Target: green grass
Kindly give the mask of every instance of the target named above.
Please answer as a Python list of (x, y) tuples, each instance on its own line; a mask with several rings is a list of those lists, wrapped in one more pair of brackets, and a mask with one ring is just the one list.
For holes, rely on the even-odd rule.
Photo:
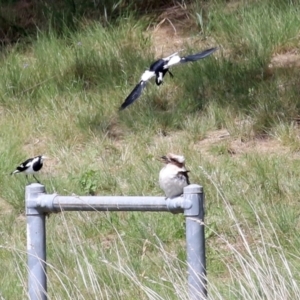
[[(299, 299), (299, 204), (299, 129), (295, 119), (300, 113), (298, 68), (289, 67), (269, 67), (272, 57), (278, 53), (294, 52), (299, 45), (299, 5), (291, 1), (266, 1), (242, 1), (235, 5), (216, 1), (206, 5), (191, 3), (188, 7), (190, 21), (195, 20), (193, 27), (187, 34), (196, 39), (197, 43), (186, 45), (183, 54), (194, 53), (206, 47), (218, 45), (219, 49), (213, 56), (196, 63), (174, 68), (174, 79), (166, 76), (164, 84), (158, 89), (152, 82), (148, 84), (141, 98), (124, 111), (119, 112), (118, 108), (138, 81), (142, 72), (156, 58), (153, 41), (146, 31), (152, 16), (135, 16), (128, 13), (109, 24), (78, 18), (70, 29), (65, 23), (59, 35), (55, 29), (41, 30), (29, 41), (10, 46), (0, 55), (0, 156), (0, 257), (4, 271), (0, 277), (0, 296), (5, 299), (24, 299), (27, 291), (26, 246), (26, 221), (24, 215), (24, 188), (27, 180), (20, 175), (10, 177), (9, 173), (26, 158), (40, 154), (50, 156), (39, 177), (50, 193), (85, 195), (163, 195), (158, 185), (159, 156), (171, 152), (185, 155), (192, 182), (203, 185), (206, 195), (206, 227), (208, 286), (211, 299)], [(47, 220), (48, 299), (188, 299), (186, 280), (184, 216), (164, 213), (96, 213), (75, 212), (51, 215)], [(196, 12), (202, 16), (200, 27)]]

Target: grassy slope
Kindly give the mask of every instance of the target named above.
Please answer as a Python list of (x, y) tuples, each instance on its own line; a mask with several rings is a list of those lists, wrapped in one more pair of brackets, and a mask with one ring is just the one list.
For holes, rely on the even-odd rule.
[[(0, 256), (6, 271), (5, 276), (0, 276), (1, 295), (6, 299), (26, 298), (25, 218), (20, 214), (24, 208), (24, 178), (7, 176), (24, 158), (43, 153), (51, 157), (40, 176), (48, 191), (62, 194), (141, 195), (162, 195), (157, 183), (160, 165), (155, 158), (168, 152), (185, 154), (193, 182), (202, 184), (206, 190), (207, 208), (206, 222), (208, 273), (210, 292), (213, 299), (295, 299), (299, 297), (297, 268), (299, 270), (299, 211), (297, 197), (299, 190), (298, 178), (299, 158), (298, 128), (291, 120), (299, 114), (299, 77), (297, 68), (270, 68), (269, 64), (273, 54), (295, 51), (299, 44), (299, 6), (265, 1), (254, 1), (230, 7), (215, 3), (201, 12), (206, 36), (200, 34), (193, 46), (187, 46), (192, 53), (203, 47), (203, 39), (215, 40), (221, 49), (215, 56), (192, 65), (174, 69), (175, 76), (173, 80), (167, 77), (161, 89), (150, 83), (141, 99), (120, 114), (117, 108), (139, 79), (140, 74), (154, 58), (151, 39), (143, 34), (147, 24), (130, 17), (121, 20), (115, 26), (103, 28), (98, 24), (83, 23), (81, 30), (64, 38), (42, 33), (28, 46), (18, 45), (3, 54), (0, 62), (2, 73), (0, 81), (0, 154), (1, 217)], [(65, 213), (51, 216), (47, 221), (49, 286), (49, 299), (187, 299), (185, 279), (184, 217), (165, 214), (117, 213)], [(227, 129), (230, 135), (210, 143), (208, 137), (218, 129)], [(276, 149), (262, 147), (262, 143), (271, 143)], [(251, 150), (251, 144), (259, 145)]]

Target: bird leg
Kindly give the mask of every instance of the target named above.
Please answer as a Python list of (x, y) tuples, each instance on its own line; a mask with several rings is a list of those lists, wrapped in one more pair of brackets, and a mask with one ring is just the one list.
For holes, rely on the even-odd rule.
[(173, 79), (174, 76), (169, 70), (168, 68), (168, 72)]
[(41, 183), (40, 182), (34, 175), (33, 173), (33, 176), (37, 182), (37, 183)]
[(28, 178), (28, 175), (26, 173), (26, 177), (28, 184), (31, 184)]

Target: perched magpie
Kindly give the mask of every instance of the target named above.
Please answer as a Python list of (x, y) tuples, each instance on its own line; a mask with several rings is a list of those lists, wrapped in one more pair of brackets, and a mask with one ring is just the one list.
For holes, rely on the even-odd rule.
[(47, 157), (42, 155), (31, 158), (30, 158), (25, 161), (18, 166), (11, 174), (12, 175), (18, 173), (22, 173), (26, 174), (27, 181), (29, 182), (28, 179), (28, 174), (32, 174), (35, 179), (38, 183), (40, 183), (38, 179), (34, 176), (34, 173), (37, 173), (43, 166), (43, 162)]
[(216, 46), (215, 48), (211, 48), (199, 53), (182, 57), (178, 56), (178, 52), (174, 53), (167, 57), (158, 60), (151, 64), (149, 70), (146, 70), (142, 75), (140, 81), (125, 100), (123, 104), (121, 105), (120, 110), (124, 109), (131, 104), (137, 99), (138, 99), (142, 92), (148, 80), (155, 76), (155, 81), (158, 86), (162, 84), (164, 75), (165, 76), (168, 72), (172, 78), (173, 74), (169, 70), (169, 68), (175, 65), (180, 63), (193, 62), (204, 58), (210, 55), (217, 50)]

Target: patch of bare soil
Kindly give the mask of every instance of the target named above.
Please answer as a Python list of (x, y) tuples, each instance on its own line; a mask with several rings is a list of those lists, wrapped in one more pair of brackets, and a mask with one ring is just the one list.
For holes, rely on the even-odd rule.
[(239, 140), (235, 140), (231, 141), (230, 146), (233, 150), (235, 154), (240, 154), (253, 152), (257, 153), (266, 154), (286, 154), (290, 152), (289, 148), (281, 145), (280, 142), (274, 139), (268, 138), (257, 138), (255, 139), (247, 142), (243, 142)]
[(13, 211), (13, 207), (6, 201), (0, 197), (0, 215), (5, 215), (11, 213)]
[(204, 156), (213, 157), (215, 156), (210, 152), (211, 146), (226, 142), (227, 144), (228, 153), (233, 156), (238, 157), (243, 154), (247, 153), (274, 154), (286, 154), (290, 153), (290, 149), (284, 146), (277, 140), (266, 137), (260, 138), (255, 138), (252, 140), (244, 142), (239, 139), (232, 138), (229, 133), (226, 129), (221, 129), (223, 130), (218, 130), (209, 132), (206, 138), (200, 141), (196, 146)]
[[(269, 77), (272, 76), (275, 70), (278, 69), (288, 69), (295, 70), (300, 68), (300, 55), (299, 50), (295, 49), (290, 49), (290, 50), (284, 53), (277, 53), (273, 55), (269, 64), (266, 70), (266, 74), (268, 78)], [(285, 86), (279, 86), (284, 89), (285, 89)]]
[(188, 47), (199, 48), (199, 51), (216, 45), (215, 41), (211, 38), (204, 37), (199, 28), (199, 32), (195, 31), (194, 22), (185, 6), (177, 5), (172, 7), (165, 9), (163, 13), (159, 15), (157, 25), (153, 28), (151, 28), (150, 33), (153, 42), (155, 54), (155, 57), (159, 58), (167, 56), (175, 52), (181, 51)]
[(300, 54), (295, 48), (295, 50), (280, 54), (277, 54), (272, 57), (269, 67), (272, 68), (300, 68)]

